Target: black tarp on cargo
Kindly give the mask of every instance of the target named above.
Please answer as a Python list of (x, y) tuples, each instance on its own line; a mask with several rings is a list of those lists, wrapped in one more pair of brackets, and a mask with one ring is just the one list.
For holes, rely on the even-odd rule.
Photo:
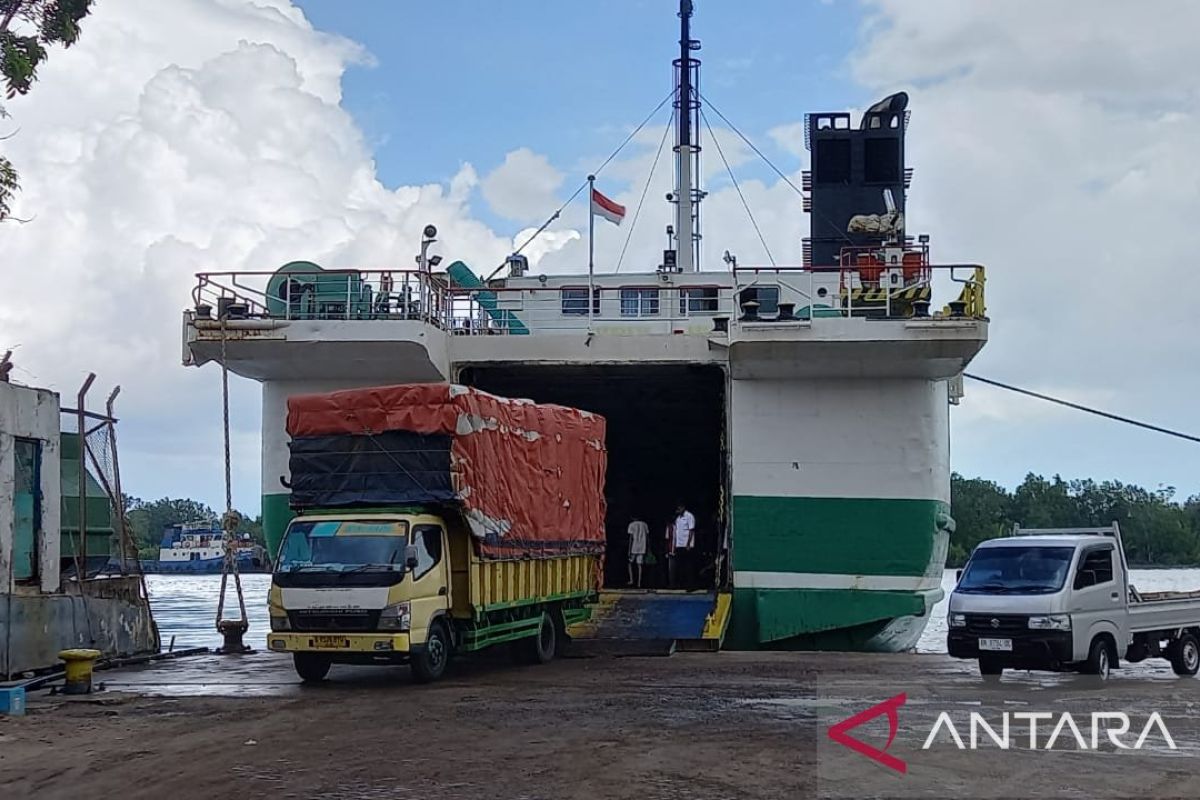
[(390, 431), (373, 434), (294, 437), (290, 445), (291, 505), (295, 509), (315, 508), (385, 506), (454, 501), (455, 495), (451, 481), (451, 435), (421, 434), (404, 431)]

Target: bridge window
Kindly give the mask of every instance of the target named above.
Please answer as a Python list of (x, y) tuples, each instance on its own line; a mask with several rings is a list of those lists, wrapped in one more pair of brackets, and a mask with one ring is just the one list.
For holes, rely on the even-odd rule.
[[(575, 315), (584, 316), (588, 315), (587, 298), (589, 289), (584, 288), (562, 288), (561, 293), (561, 307), (563, 315)], [(600, 314), (600, 289), (596, 287), (593, 291), (593, 314)]]
[(659, 290), (655, 288), (624, 288), (620, 289), (621, 311), (622, 317), (634, 317), (653, 316), (659, 314)]
[(757, 311), (760, 315), (770, 316), (778, 313), (779, 293), (779, 286), (759, 286), (757, 289), (756, 298), (759, 304)]
[(701, 313), (712, 313), (718, 311), (719, 291), (718, 287), (698, 287), (680, 289), (680, 314), (685, 315)]

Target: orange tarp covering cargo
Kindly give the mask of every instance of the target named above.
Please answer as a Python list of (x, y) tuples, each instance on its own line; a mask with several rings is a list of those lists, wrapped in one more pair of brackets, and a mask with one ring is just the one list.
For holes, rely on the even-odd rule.
[(486, 558), (603, 553), (605, 540), (604, 480), (606, 467), (605, 418), (579, 409), (499, 397), (468, 387), (445, 383), (388, 386), (290, 397), (286, 430), (292, 438), (291, 452), (293, 503), (351, 507), (449, 502), (459, 505)]

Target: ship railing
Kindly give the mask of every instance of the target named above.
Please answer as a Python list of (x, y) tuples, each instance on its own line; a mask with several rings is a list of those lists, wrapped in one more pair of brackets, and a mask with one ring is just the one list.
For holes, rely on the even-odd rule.
[[(825, 317), (873, 317), (889, 319), (921, 318), (986, 320), (985, 287), (985, 267), (974, 264), (912, 264), (889, 267), (878, 265), (814, 267), (798, 266), (740, 266), (734, 267), (737, 322), (777, 321), (787, 319), (809, 320)], [(935, 288), (939, 293), (948, 289), (957, 294), (937, 311), (931, 312)], [(775, 310), (762, 314), (761, 291), (775, 289)]]
[(406, 270), (324, 270), (316, 271), (250, 271), (197, 273), (192, 299), (196, 319), (350, 320), (421, 320), (443, 326), (449, 315), (444, 285), (428, 273)]
[(733, 287), (700, 280), (693, 284), (672, 283), (656, 285), (649, 281), (620, 287), (592, 287), (590, 308), (586, 279), (577, 284), (540, 287), (453, 287), (445, 290), (449, 312), (446, 328), (456, 335), (518, 335), (568, 333), (589, 330), (606, 335), (695, 333), (713, 331), (715, 320), (732, 317), (735, 308)]

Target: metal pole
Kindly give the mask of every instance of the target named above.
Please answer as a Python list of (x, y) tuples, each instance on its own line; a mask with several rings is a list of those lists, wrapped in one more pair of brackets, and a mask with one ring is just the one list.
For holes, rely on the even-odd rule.
[(110, 420), (107, 424), (107, 431), (112, 461), (113, 485), (114, 496), (113, 503), (118, 516), (118, 523), (119, 545), (121, 549), (121, 567), (122, 575), (126, 574), (127, 569), (126, 558), (129, 540), (125, 517), (124, 499), (122, 493), (114, 423), (112, 422), (115, 401), (121, 390), (118, 384), (110, 394), (106, 404), (106, 410)]
[(79, 503), (77, 517), (80, 540), (76, 559), (77, 579), (81, 582), (86, 578), (87, 566), (87, 514), (86, 503), (87, 475), (85, 455), (86, 437), (85, 397), (96, 377), (95, 373), (89, 373), (78, 393), (76, 407), (79, 467), (78, 474), (78, 495)]
[(677, 212), (676, 228), (677, 232), (677, 260), (680, 272), (698, 271), (699, 266), (695, 251), (695, 232), (694, 203), (696, 199), (695, 183), (699, 176), (693, 174), (695, 145), (692, 114), (694, 97), (698, 103), (697, 87), (692, 84), (691, 64), (695, 61), (690, 56), (691, 49), (690, 20), (693, 13), (693, 0), (680, 0), (678, 15), (680, 19), (680, 46), (677, 112), (677, 139), (676, 143), (678, 188), (676, 192)]
[(589, 252), (588, 267), (589, 273), (587, 306), (588, 310), (589, 332), (592, 330), (594, 314), (594, 209), (594, 187), (595, 175), (589, 174), (587, 178), (589, 190)]

